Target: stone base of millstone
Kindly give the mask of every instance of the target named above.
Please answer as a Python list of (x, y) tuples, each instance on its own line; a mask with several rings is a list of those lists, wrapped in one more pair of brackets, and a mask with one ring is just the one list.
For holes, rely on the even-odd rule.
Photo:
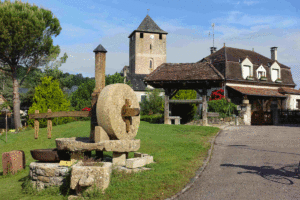
[(139, 139), (131, 140), (108, 140), (96, 143), (92, 143), (88, 137), (73, 137), (71, 138), (58, 138), (54, 141), (56, 141), (56, 145), (58, 150), (79, 151), (90, 151), (94, 150), (103, 151), (124, 152), (133, 152), (137, 151), (140, 147), (140, 141)]

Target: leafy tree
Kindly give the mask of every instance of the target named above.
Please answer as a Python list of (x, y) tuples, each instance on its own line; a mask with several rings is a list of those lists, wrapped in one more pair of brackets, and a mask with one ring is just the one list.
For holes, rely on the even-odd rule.
[[(0, 67), (1, 72), (12, 78), (13, 82), (13, 101), (14, 121), (17, 132), (21, 126), (20, 113), (20, 103), (19, 88), (22, 84), (23, 80), (21, 80), (19, 85), (18, 76), (18, 69), (21, 66), (25, 66), (27, 75), (35, 67), (42, 66), (46, 63), (49, 56), (56, 57), (60, 54), (60, 50), (59, 46), (53, 46), (53, 41), (51, 37), (54, 35), (55, 37), (59, 35), (62, 28), (61, 27), (58, 19), (53, 16), (52, 12), (28, 3), (23, 3), (19, 1), (11, 2), (6, 0), (6, 1), (0, 3), (0, 62), (2, 65), (7, 65), (11, 68), (8, 70), (2, 67)], [(26, 75), (22, 78), (25, 79)]]
[[(117, 72), (113, 75), (107, 75), (105, 78), (105, 85), (108, 85), (116, 83), (124, 83), (124, 81), (125, 77), (121, 76), (120, 73)], [(131, 88), (132, 86), (132, 85), (130, 81), (128, 81), (124, 84), (128, 84)]]
[(87, 107), (91, 107), (91, 96), (95, 87), (95, 81), (93, 78), (86, 83), (82, 83), (75, 92), (72, 93), (70, 98), (72, 107), (77, 111), (81, 111), (83, 108)]
[[(178, 104), (174, 103), (173, 105), (172, 103), (172, 115), (175, 116), (180, 116), (182, 119), (182, 123), (186, 123), (192, 120), (193, 120), (194, 117), (197, 111), (197, 105), (195, 104)], [(197, 94), (195, 90), (179, 90), (174, 97), (171, 98), (173, 99), (180, 100), (195, 99), (197, 98)]]
[[(83, 80), (85, 81), (80, 85), (76, 91), (71, 94), (70, 99), (72, 107), (76, 110), (79, 111), (86, 107), (91, 107), (91, 102), (92, 98), (91, 96), (94, 90), (95, 86), (95, 79), (87, 79), (85, 78), (80, 80), (84, 81)], [(105, 76), (105, 80), (106, 86), (111, 84), (120, 83), (124, 83), (124, 77), (123, 77), (118, 73), (117, 72), (113, 75), (107, 75)], [(130, 85), (131, 86), (130, 82), (129, 80), (126, 84)]]
[[(54, 78), (50, 77), (44, 77), (40, 80), (43, 82), (39, 86), (35, 88), (35, 93), (33, 98), (34, 102), (30, 108), (29, 109), (28, 114), (34, 114), (35, 110), (39, 110), (39, 113), (47, 113), (48, 109), (51, 109), (52, 112), (65, 111), (69, 111), (70, 109), (70, 101), (67, 100), (64, 96), (62, 91), (59, 86), (59, 82), (56, 80), (51, 80)], [(63, 118), (61, 117), (56, 120), (53, 120), (54, 125), (56, 125), (70, 122), (72, 118), (70, 117), (65, 117)], [(40, 127), (46, 127), (47, 125), (47, 119), (41, 119), (39, 120), (40, 124)], [(28, 119), (28, 125), (34, 126), (34, 119), (30, 119), (29, 121)]]

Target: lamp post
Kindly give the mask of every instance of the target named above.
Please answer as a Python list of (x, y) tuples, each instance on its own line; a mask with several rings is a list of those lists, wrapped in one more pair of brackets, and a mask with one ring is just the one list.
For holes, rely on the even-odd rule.
[(4, 107), (1, 111), (1, 112), (5, 112), (6, 114), (6, 144), (7, 142), (7, 113), (9, 110), (5, 108)]

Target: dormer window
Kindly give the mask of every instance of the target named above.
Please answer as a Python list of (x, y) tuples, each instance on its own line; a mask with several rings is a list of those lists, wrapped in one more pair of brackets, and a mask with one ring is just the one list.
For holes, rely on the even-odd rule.
[(251, 61), (247, 58), (245, 58), (241, 63), (242, 72), (242, 76), (244, 79), (248, 79), (248, 77), (253, 77), (253, 65)]
[(261, 64), (260, 67), (256, 70), (257, 74), (257, 78), (260, 79), (262, 77), (266, 77), (266, 70), (265, 69)]
[(280, 67), (277, 62), (275, 62), (271, 65), (270, 69), (271, 79), (273, 82), (276, 82), (277, 79), (281, 79), (281, 76)]

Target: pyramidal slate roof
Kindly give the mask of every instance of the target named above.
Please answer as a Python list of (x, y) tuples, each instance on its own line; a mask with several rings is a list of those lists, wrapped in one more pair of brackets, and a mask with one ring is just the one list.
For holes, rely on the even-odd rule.
[(107, 51), (100, 43), (95, 50), (92, 52), (107, 52)]
[[(130, 80), (132, 85), (132, 89), (135, 91), (145, 91), (147, 87), (147, 86), (143, 81), (146, 76), (148, 76), (148, 74), (132, 74), (128, 73), (127, 76), (127, 81), (129, 81)], [(163, 92), (165, 91), (161, 88), (156, 88), (158, 89), (162, 92)]]
[(168, 34), (168, 33), (164, 31), (155, 23), (151, 17), (147, 14), (147, 15), (136, 30), (135, 30), (129, 35), (129, 39), (133, 33), (137, 31), (140, 32), (157, 33)]

